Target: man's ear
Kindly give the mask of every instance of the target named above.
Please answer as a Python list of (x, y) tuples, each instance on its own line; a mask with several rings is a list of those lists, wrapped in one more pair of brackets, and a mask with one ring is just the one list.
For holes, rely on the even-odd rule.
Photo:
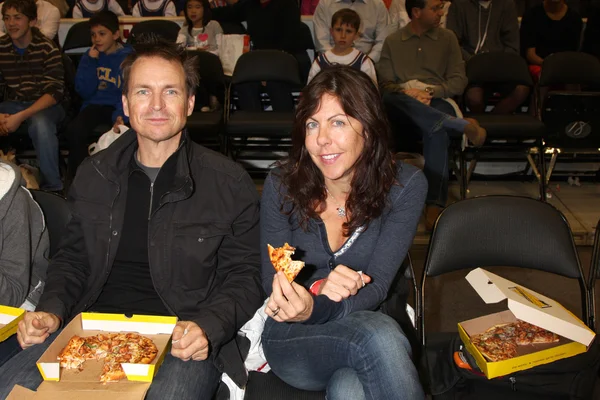
[(188, 105), (187, 116), (190, 116), (194, 111), (195, 99), (195, 95), (192, 95), (188, 97)]
[(129, 117), (130, 115), (129, 116), (128, 102), (127, 98), (125, 94), (123, 94), (122, 97), (123, 113), (124, 111), (125, 116)]

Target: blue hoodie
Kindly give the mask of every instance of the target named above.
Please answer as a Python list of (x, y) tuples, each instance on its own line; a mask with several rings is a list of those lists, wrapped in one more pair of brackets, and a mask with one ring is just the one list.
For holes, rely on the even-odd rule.
[(128, 119), (123, 114), (121, 84), (122, 86), (122, 77), (120, 65), (128, 54), (133, 51), (132, 46), (124, 45), (113, 53), (107, 55), (101, 51), (97, 60), (89, 56), (89, 50), (81, 59), (76, 73), (75, 86), (77, 92), (84, 100), (82, 109), (91, 104), (102, 105), (110, 105), (116, 107), (112, 115), (113, 124), (118, 116), (122, 116), (126, 123)]

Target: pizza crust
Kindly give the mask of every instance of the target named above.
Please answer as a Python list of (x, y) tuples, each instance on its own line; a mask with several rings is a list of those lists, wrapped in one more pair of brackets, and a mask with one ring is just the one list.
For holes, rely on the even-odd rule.
[(269, 258), (276, 271), (282, 271), (290, 283), (294, 280), (305, 265), (305, 263), (301, 261), (293, 261), (291, 257), (297, 249), (286, 243), (282, 247), (276, 248), (267, 243)]

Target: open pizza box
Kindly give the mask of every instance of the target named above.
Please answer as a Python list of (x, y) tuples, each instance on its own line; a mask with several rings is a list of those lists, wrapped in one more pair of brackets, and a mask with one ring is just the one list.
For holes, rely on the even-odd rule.
[[(485, 302), (486, 304), (497, 303), (506, 299), (508, 310), (458, 323), (459, 334), (466, 348), (474, 357), (479, 367), (488, 379), (509, 374), (552, 362), (586, 352), (596, 334), (590, 329), (578, 318), (556, 301), (480, 268), (471, 271), (466, 277), (467, 280)], [(518, 347), (517, 356), (506, 360), (492, 362), (487, 360), (482, 354), (471, 342), (470, 337), (484, 332), (493, 326), (517, 321), (519, 319), (557, 334), (561, 338), (558, 342), (532, 344)]]
[(18, 325), (19, 321), (23, 319), (25, 312), (25, 310), (18, 308), (0, 305), (0, 342), (4, 341), (11, 336), (17, 332)]
[[(44, 380), (35, 393), (16, 385), (11, 395), (16, 391), (20, 394), (19, 399), (31, 398), (38, 399), (57, 399), (64, 400), (73, 398), (90, 400), (101, 399), (119, 400), (124, 399), (143, 399), (157, 371), (170, 347), (171, 335), (177, 321), (177, 317), (134, 315), (130, 317), (120, 314), (82, 313), (74, 318), (61, 332), (40, 358), (36, 364)], [(68, 343), (71, 338), (76, 335), (84, 337), (105, 332), (113, 333), (126, 332), (136, 332), (151, 339), (159, 350), (151, 364), (121, 363), (128, 380), (104, 383), (99, 380), (104, 364), (103, 360), (87, 360), (83, 365), (83, 370), (70, 370), (60, 367), (57, 356)]]

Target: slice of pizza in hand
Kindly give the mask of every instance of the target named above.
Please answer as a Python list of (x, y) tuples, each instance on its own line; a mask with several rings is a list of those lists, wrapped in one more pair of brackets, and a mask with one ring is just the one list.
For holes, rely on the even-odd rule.
[(268, 252), (270, 260), (276, 271), (282, 271), (290, 283), (296, 278), (300, 271), (305, 265), (305, 263), (301, 261), (292, 261), (291, 256), (297, 250), (286, 242), (282, 247), (275, 248), (268, 244)]

